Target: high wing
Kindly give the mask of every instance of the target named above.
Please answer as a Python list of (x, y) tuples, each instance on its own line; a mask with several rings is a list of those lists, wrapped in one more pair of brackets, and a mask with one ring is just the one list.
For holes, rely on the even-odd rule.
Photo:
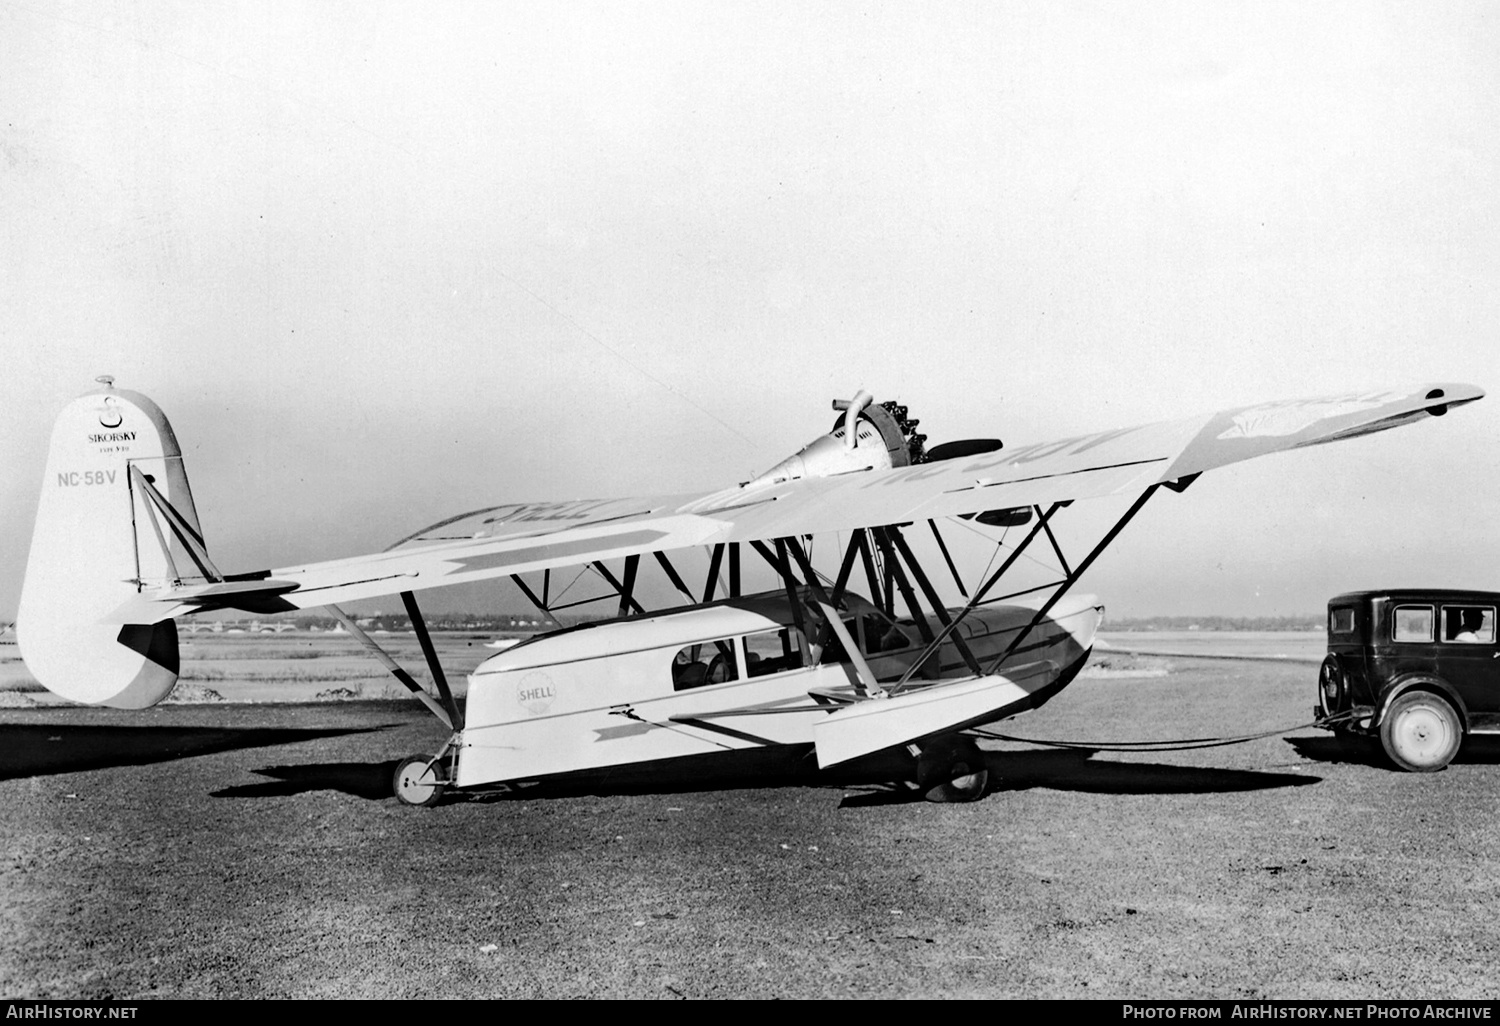
[(1137, 492), (1257, 456), (1360, 436), (1435, 416), (1484, 396), (1474, 385), (1444, 383), (1403, 391), (1368, 392), (1261, 404), (1211, 414), (918, 465), (741, 485), (706, 494), (650, 498), (502, 504), (452, 518), (413, 534), (383, 553), (287, 567), (203, 583), (147, 588), (115, 610), (108, 622), (146, 624), (209, 608), (301, 609), (639, 554), (721, 543), (747, 542), (854, 529)]

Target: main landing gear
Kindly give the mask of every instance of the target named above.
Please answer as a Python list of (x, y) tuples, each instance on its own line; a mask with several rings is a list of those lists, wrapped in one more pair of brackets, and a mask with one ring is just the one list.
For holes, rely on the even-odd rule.
[(917, 785), (926, 800), (941, 803), (976, 802), (988, 792), (989, 774), (985, 756), (971, 737), (952, 734), (939, 736), (921, 744), (917, 762)]

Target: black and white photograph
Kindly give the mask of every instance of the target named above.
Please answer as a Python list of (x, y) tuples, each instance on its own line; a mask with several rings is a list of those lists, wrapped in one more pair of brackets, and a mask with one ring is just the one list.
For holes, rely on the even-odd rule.
[(893, 2), (756, 0), (0, 0), (0, 999), (9, 1017), (147, 1018), (158, 1001), (994, 999), (1100, 1018), (1490, 1017), (1500, 996), (1500, 406), (1500, 183), (1500, 6), (1488, 0)]

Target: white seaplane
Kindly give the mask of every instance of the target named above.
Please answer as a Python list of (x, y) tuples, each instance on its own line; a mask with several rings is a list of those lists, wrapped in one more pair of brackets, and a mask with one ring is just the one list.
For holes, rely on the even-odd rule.
[[(820, 771), (896, 756), (903, 773), (934, 800), (973, 800), (989, 786), (984, 759), (968, 731), (1037, 707), (1066, 687), (1087, 661), (1104, 610), (1096, 599), (1069, 590), (1159, 487), (1181, 492), (1204, 471), (1263, 454), (1360, 436), (1446, 413), (1484, 395), (1472, 385), (1447, 384), (1274, 403), (1006, 450), (993, 438), (926, 446), (904, 407), (860, 395), (833, 405), (841, 413), (832, 430), (756, 479), (698, 496), (498, 505), (445, 520), (372, 555), (227, 575), (211, 560), (174, 432), (155, 402), (101, 378), (102, 386), (65, 406), (54, 428), (18, 615), (20, 653), (36, 679), (59, 696), (84, 704), (139, 710), (165, 699), (179, 676), (176, 619), (230, 608), (257, 615), (327, 607), (452, 733), (438, 752), (406, 758), (395, 771), (394, 793), (409, 805), (435, 804), (446, 792), (492, 788), (622, 767), (649, 771), (767, 747), (811, 757)], [(564, 566), (592, 566), (609, 584), (618, 617), (544, 634), (496, 653), (472, 671), (462, 710), (444, 676), (415, 598), (420, 590), (509, 576), (548, 616), (564, 607), (549, 594), (551, 571)], [(434, 695), (368, 637), (338, 604), (399, 593), (428, 661)], [(993, 526), (1030, 526), (996, 570), (970, 593), (963, 585), (938, 525), (954, 516)], [(1131, 506), (1075, 565), (1066, 559), (1050, 525), (1073, 500), (1133, 495)], [(967, 603), (948, 609), (914, 555), (902, 529), (925, 521)], [(1060, 581), (991, 597), (1015, 563), (1042, 536), (1062, 565)], [(684, 605), (648, 612), (638, 583), (643, 555), (652, 557)], [(836, 575), (818, 574), (804, 544), (809, 535), (849, 534)], [(742, 546), (772, 566), (782, 587), (757, 594), (741, 593)], [(710, 554), (704, 586), (690, 589), (671, 556), (700, 547)], [(861, 568), (872, 597), (857, 596), (848, 585)]]

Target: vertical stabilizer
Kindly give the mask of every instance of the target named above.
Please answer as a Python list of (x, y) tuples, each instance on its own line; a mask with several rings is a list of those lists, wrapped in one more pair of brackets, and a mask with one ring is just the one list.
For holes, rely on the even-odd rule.
[(176, 580), (203, 581), (212, 568), (205, 569), (201, 531), (174, 432), (160, 409), (143, 394), (114, 389), (107, 377), (104, 388), (76, 399), (63, 410), (54, 426), (18, 612), (17, 641), (28, 670), (51, 692), (79, 703), (143, 709), (164, 699), (177, 681), (179, 657), (175, 622), (132, 624), (106, 623), (106, 617), (146, 586), (158, 587)]

